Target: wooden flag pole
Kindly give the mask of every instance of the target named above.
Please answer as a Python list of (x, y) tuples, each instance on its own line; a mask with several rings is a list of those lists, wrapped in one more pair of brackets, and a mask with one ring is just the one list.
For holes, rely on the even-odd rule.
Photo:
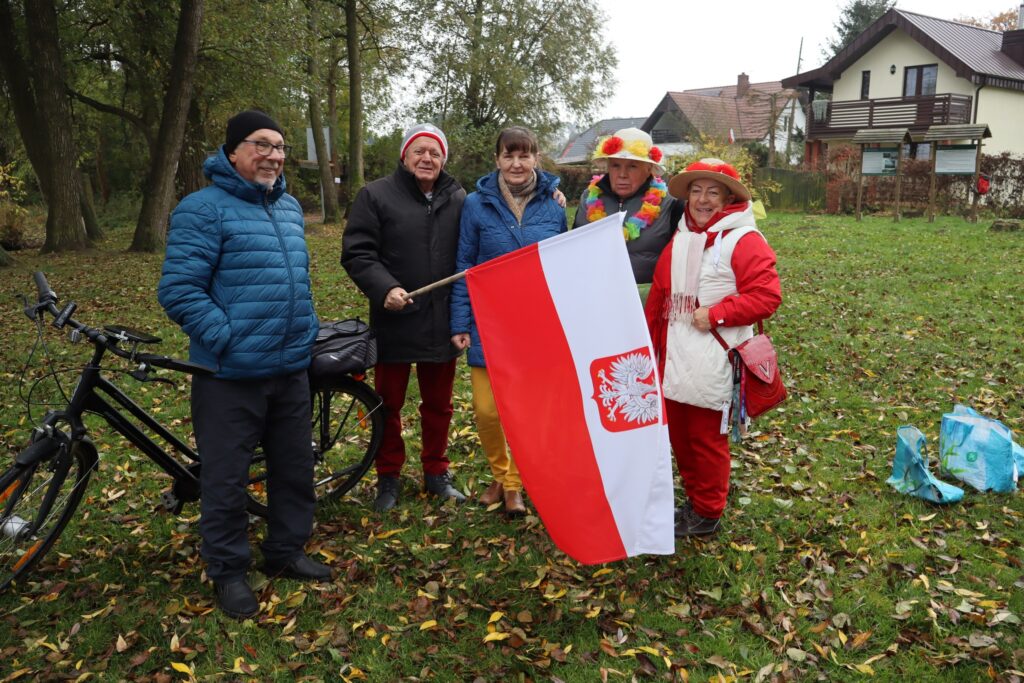
[(407, 292), (403, 298), (406, 302), (415, 297), (456, 281), (465, 277), (468, 271), (464, 270), (445, 278), (422, 287), (412, 292)]

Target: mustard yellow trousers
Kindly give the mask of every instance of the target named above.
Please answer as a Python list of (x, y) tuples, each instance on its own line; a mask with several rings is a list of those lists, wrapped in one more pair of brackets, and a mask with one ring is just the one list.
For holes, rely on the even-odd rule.
[(494, 480), (500, 483), (506, 491), (522, 491), (522, 485), (518, 470), (508, 448), (496, 406), (487, 369), (480, 367), (471, 367), (471, 381), (473, 393), (473, 404), (478, 436), (491, 468)]

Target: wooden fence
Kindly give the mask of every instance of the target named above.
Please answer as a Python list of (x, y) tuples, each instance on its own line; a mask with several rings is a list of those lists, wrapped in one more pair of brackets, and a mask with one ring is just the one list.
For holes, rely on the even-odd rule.
[(765, 181), (772, 181), (782, 187), (776, 192), (764, 192), (771, 210), (794, 211), (801, 211), (805, 212), (824, 209), (826, 196), (824, 175), (817, 172), (809, 172), (775, 168), (758, 168), (756, 172), (757, 185), (762, 186)]

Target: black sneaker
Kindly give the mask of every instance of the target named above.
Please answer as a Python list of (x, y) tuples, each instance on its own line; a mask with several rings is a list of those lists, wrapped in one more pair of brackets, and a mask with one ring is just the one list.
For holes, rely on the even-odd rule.
[(237, 579), (232, 581), (222, 582), (214, 582), (215, 589), (218, 606), (224, 614), (232, 618), (241, 620), (255, 616), (259, 610), (259, 604), (255, 595), (245, 579)]
[(697, 536), (707, 536), (713, 534), (719, 529), (721, 518), (706, 518), (701, 516), (693, 510), (688, 502), (684, 507), (679, 510), (676, 518), (675, 527), (675, 536), (679, 538)]
[(446, 471), (437, 475), (424, 474), (425, 490), (428, 494), (444, 498), (451, 498), (457, 503), (465, 503), (466, 497), (451, 485), (452, 479), (450, 472)]
[(399, 498), (401, 486), (399, 477), (395, 476), (379, 476), (377, 484), (377, 494), (373, 506), (374, 510), (378, 512), (384, 512), (393, 508), (396, 504)]

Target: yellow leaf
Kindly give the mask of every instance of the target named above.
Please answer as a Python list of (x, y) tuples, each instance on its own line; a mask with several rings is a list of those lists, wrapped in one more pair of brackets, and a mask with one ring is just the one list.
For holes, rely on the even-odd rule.
[(318, 549), (318, 553), (322, 556), (329, 562), (334, 561), (337, 557), (335, 554), (323, 548)]
[(500, 611), (494, 611), (490, 616), (488, 622), (489, 624), (494, 623), (498, 621), (506, 615)]
[(180, 649), (180, 643), (178, 635), (173, 633), (170, 643), (169, 647), (171, 652), (178, 652)]
[(842, 644), (844, 645), (846, 644), (848, 639), (846, 634), (841, 630), (837, 630), (837, 634)]
[(171, 662), (171, 667), (175, 670), (179, 672), (187, 674), (191, 676), (193, 672), (189, 665), (183, 663), (177, 662)]
[(661, 656), (661, 653), (655, 649), (649, 646), (640, 646), (638, 649), (643, 651), (654, 656)]
[(863, 646), (867, 642), (871, 635), (872, 635), (873, 631), (869, 630), (862, 632), (858, 633), (855, 637), (851, 646), (852, 649), (857, 649)]
[(283, 603), (285, 607), (291, 608), (300, 606), (306, 600), (306, 593), (300, 591), (290, 594), (287, 599)]
[(597, 578), (604, 575), (612, 573), (614, 571), (611, 569), (606, 567), (600, 569), (593, 573), (592, 577)]
[(870, 665), (866, 664), (856, 664), (855, 668), (860, 672), (870, 676), (874, 676), (874, 670)]
[(115, 645), (117, 653), (122, 653), (128, 649), (128, 645), (123, 636), (119, 634)]
[(408, 528), (401, 528), (399, 529), (395, 529), (389, 530), (377, 535), (371, 535), (371, 539), (382, 540), (390, 537), (397, 534), (404, 532)]
[(743, 552), (751, 552), (755, 550), (756, 546), (752, 544), (745, 544), (739, 545), (734, 542), (730, 542), (730, 547), (735, 550)]
[(601, 606), (595, 606), (585, 614), (585, 618), (594, 618), (598, 616), (601, 612)]
[(437, 621), (432, 619), (424, 622), (420, 624), (419, 630), (423, 631), (431, 629), (437, 627)]
[(483, 642), (487, 642), (503, 640), (509, 638), (511, 634), (503, 632), (493, 632), (489, 633), (484, 637)]

